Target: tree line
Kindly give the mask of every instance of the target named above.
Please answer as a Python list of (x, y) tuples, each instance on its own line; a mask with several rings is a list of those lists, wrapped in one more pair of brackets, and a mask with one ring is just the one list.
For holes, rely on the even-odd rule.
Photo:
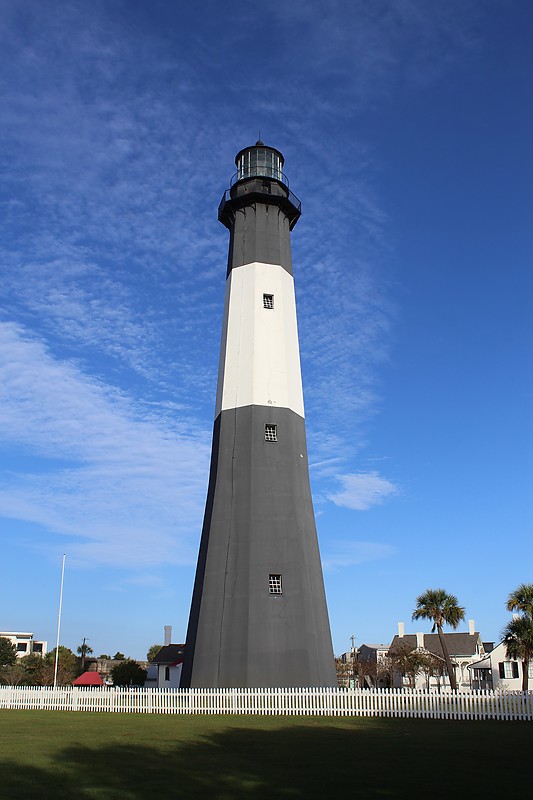
[[(17, 685), (51, 686), (54, 684), (56, 649), (45, 654), (31, 653), (19, 658), (14, 644), (5, 637), (0, 637), (0, 684)], [(94, 652), (85, 639), (77, 649), (78, 657), (71, 649), (59, 645), (57, 673), (57, 685), (63, 686), (71, 684), (85, 669), (85, 660)], [(113, 656), (105, 654), (99, 655), (100, 659), (113, 660), (117, 662), (109, 672), (114, 686), (144, 685), (148, 673), (134, 660), (117, 651)], [(156, 645), (150, 648), (149, 655), (153, 658), (160, 647)]]

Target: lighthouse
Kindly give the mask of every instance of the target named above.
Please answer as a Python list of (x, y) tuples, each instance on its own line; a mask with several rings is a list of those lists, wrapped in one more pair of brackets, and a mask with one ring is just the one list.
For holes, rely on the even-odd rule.
[(223, 325), (208, 492), (189, 620), (181, 687), (263, 687), (336, 686), (336, 676), (309, 477), (290, 234), (301, 214), (301, 204), (289, 188), (282, 153), (260, 141), (236, 154), (237, 170), (219, 205), (218, 217), (230, 233)]

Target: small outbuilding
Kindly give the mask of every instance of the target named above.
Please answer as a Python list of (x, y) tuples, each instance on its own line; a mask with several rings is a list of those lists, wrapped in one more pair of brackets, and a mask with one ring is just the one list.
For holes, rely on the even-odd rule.
[(101, 677), (97, 672), (93, 671), (86, 671), (72, 682), (72, 686), (95, 686), (100, 687), (104, 685), (104, 683)]
[(185, 644), (167, 644), (161, 648), (153, 660), (153, 663), (157, 665), (158, 671), (158, 679), (157, 684), (158, 688), (179, 688), (185, 649)]

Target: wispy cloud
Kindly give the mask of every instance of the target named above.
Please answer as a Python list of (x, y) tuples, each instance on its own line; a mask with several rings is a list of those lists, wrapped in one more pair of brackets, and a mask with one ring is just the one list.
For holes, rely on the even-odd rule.
[(328, 494), (327, 498), (337, 505), (356, 510), (366, 510), (381, 503), (386, 499), (399, 493), (399, 489), (394, 483), (382, 477), (376, 472), (367, 472), (365, 473), (341, 475), (337, 477), (343, 487), (340, 491)]
[[(272, 8), (272, 17), (277, 20), (296, 74), (300, 78), (299, 71), (312, 69), (319, 79), (317, 90), (326, 95), (329, 88), (331, 106), (337, 110), (339, 98), (349, 92), (353, 102), (367, 103), (383, 93), (387, 94), (403, 82), (426, 85), (442, 75), (459, 57), (476, 50), (478, 43), (473, 22), (479, 11), (474, 2), (450, 2), (444, 5), (436, 0), (429, 0), (422, 4), (414, 0), (384, 0), (370, 4), (362, 0), (355, 0), (348, 5), (342, 0), (295, 0), (290, 4), (281, 4)], [(248, 24), (261, 24), (250, 10), (247, 17)], [(297, 52), (301, 59), (293, 58)]]
[[(0, 491), (0, 514), (39, 524), (51, 532), (70, 536), (69, 553), (83, 561), (119, 564), (126, 566), (152, 565), (166, 562), (189, 563), (194, 559), (207, 477), (209, 442), (207, 433), (162, 410), (157, 418), (152, 407), (146, 416), (142, 405), (124, 393), (84, 375), (75, 365), (53, 359), (41, 342), (26, 337), (18, 327), (0, 324), (0, 346), (4, 355), (0, 368), (0, 424), (6, 449), (11, 448)], [(24, 473), (17, 471), (18, 459), (26, 454), (38, 456), (35, 466)]]
[(325, 570), (333, 571), (340, 568), (353, 566), (367, 562), (378, 560), (390, 557), (396, 552), (395, 548), (391, 545), (367, 541), (356, 541), (352, 542), (330, 542), (322, 556), (322, 562)]
[[(249, 70), (242, 72), (242, 50), (264, 26), (263, 15), (242, 8), (216, 36), (205, 37), (209, 19), (193, 30), (184, 25), (153, 29), (150, 15), (128, 3), (83, 2), (35, 4), (6, 0), (0, 22), (1, 141), (4, 193), (0, 195), (1, 329), (6, 359), (1, 368), (1, 419), (5, 448), (12, 448), (0, 495), (0, 512), (71, 537), (80, 560), (132, 564), (190, 560), (196, 546), (205, 488), (223, 298), (227, 235), (216, 223), (216, 206), (231, 174), (234, 151), (254, 139), (256, 123), (268, 141), (284, 150), (296, 192), (304, 198), (304, 213), (293, 237), (295, 270), (310, 454), (319, 480), (332, 480), (364, 443), (364, 423), (379, 407), (380, 367), (388, 357), (390, 330), (395, 311), (389, 296), (387, 265), (391, 250), (387, 217), (372, 178), (378, 169), (371, 147), (348, 125), (338, 125), (381, 98), (439, 76), (457, 53), (472, 46), (461, 3), (382, 3), (296, 2), (271, 8), (275, 31), (268, 71), (262, 59), (250, 59)], [(342, 489), (329, 495), (332, 503), (364, 509), (395, 493), (395, 485), (373, 473), (341, 476)], [(21, 452), (42, 461), (18, 468)]]
[[(295, 237), (295, 259), (307, 409), (316, 411), (314, 424), (321, 454), (333, 429), (354, 451), (363, 421), (379, 407), (379, 366), (387, 356), (392, 310), (388, 294), (386, 266), (389, 248), (386, 216), (372, 183), (373, 159), (369, 145), (335, 122), (423, 72), (425, 79), (447, 66), (454, 54), (469, 47), (467, 15), (434, 4), (384, 3), (375, 8), (359, 1), (350, 5), (320, 0), (273, 7), (278, 46), (267, 74), (252, 60), (251, 75), (241, 73), (239, 43), (248, 42), (263, 17), (245, 9), (217, 37), (218, 47), (207, 46), (200, 29), (168, 28), (167, 36), (154, 38), (139, 10), (128, 9), (126, 29), (118, 29), (105, 3), (93, 3), (89, 14), (81, 2), (44, 9), (6, 2), (5, 15), (2, 143), (9, 198), (6, 202), (3, 262), (7, 268), (2, 287), (6, 309), (50, 338), (72, 348), (83, 362), (96, 352), (147, 381), (146, 393), (161, 389), (177, 404), (201, 402), (211, 409), (216, 369), (226, 238), (215, 222), (216, 204), (229, 176), (234, 149), (250, 139), (249, 118), (269, 122), (265, 134), (283, 147), (305, 205)], [(351, 186), (330, 214), (329, 202), (338, 196), (340, 181)], [(250, 81), (261, 81), (262, 92), (248, 92)], [(306, 65), (298, 80), (285, 81), (289, 65), (292, 76)], [(245, 123), (234, 114), (246, 102)], [(220, 94), (219, 74), (231, 75)], [(205, 223), (207, 207), (213, 208), (211, 225)]]
[[(470, 3), (418, 3), (411, 0), (371, 3), (360, 0), (347, 4), (341, 0), (300, 0), (271, 9), (284, 54), (280, 54), (280, 70), (290, 58), (291, 81), (279, 81), (278, 74), (263, 75), (262, 88), (250, 101), (258, 117), (267, 119), (276, 111), (284, 111), (281, 146), (285, 153), (294, 189), (303, 199), (303, 214), (294, 233), (293, 242), (306, 407), (310, 428), (310, 446), (314, 460), (331, 455), (328, 443), (334, 430), (348, 461), (364, 444), (364, 428), (368, 418), (379, 410), (382, 366), (389, 356), (390, 335), (396, 312), (391, 299), (389, 271), (393, 247), (387, 217), (375, 179), (381, 168), (371, 144), (359, 134), (358, 115), (373, 112), (376, 104), (406, 97), (440, 79), (458, 60), (476, 56), (478, 45), (474, 31), (475, 10)], [(248, 33), (261, 24), (253, 10), (244, 11)]]
[(161, 589), (165, 586), (163, 578), (159, 575), (156, 575), (147, 573), (145, 574), (136, 574), (124, 579), (122, 584), (138, 586), (156, 589)]
[[(226, 171), (210, 140), (209, 111), (197, 104), (203, 83), (192, 61), (172, 57), (168, 42), (162, 49), (133, 24), (127, 36), (115, 30), (104, 5), (96, 3), (87, 15), (82, 4), (73, 3), (68, 15), (57, 4), (57, 13), (42, 13), (7, 2), (6, 16), (11, 18), (3, 56), (1, 145), (6, 194), (0, 217), (0, 252), (5, 272), (0, 289), (6, 319), (18, 318), (47, 337), (50, 343), (63, 345), (87, 362), (97, 354), (117, 369), (132, 371), (148, 382), (147, 393), (163, 387), (172, 401), (194, 403), (199, 397), (212, 408), (218, 329), (223, 281), (226, 239), (216, 222), (216, 207)], [(203, 213), (205, 205), (213, 207), (213, 225), (205, 227)], [(206, 186), (205, 176), (218, 173), (221, 177)], [(196, 366), (194, 386), (190, 383), (192, 364)], [(217, 266), (219, 282), (211, 281)], [(211, 336), (213, 345), (203, 352)]]

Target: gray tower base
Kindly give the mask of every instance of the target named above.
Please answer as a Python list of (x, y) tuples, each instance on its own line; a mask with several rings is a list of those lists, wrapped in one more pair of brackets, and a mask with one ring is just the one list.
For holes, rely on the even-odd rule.
[[(194, 687), (337, 686), (309, 482), (304, 419), (290, 410), (249, 406), (222, 412), (215, 422), (209, 489), (187, 640), (187, 650), (181, 685)], [(269, 595), (269, 578), (271, 574), (282, 576), (282, 595)], [(264, 441), (265, 422), (277, 424), (278, 443)]]

